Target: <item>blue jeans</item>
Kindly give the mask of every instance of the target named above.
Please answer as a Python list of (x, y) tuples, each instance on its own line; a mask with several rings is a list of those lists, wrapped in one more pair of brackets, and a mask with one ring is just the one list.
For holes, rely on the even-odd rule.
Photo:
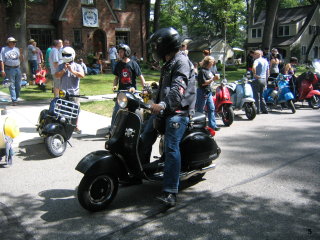
[(4, 71), (5, 69), (6, 76), (5, 78), (9, 79), (10, 84), (9, 89), (11, 97), (12, 102), (16, 102), (18, 99), (20, 95), (21, 85), (21, 71), (19, 67), (15, 68), (11, 68), (5, 67)]
[(203, 113), (205, 104), (207, 106), (208, 120), (209, 121), (208, 124), (210, 128), (216, 128), (217, 126), (215, 118), (215, 106), (212, 97), (212, 92), (206, 93), (206, 90), (202, 89), (203, 88), (198, 88), (197, 91), (196, 110), (198, 112), (199, 112)]
[(267, 112), (267, 106), (265, 100), (263, 96), (263, 93), (266, 87), (266, 80), (264, 79), (256, 79), (251, 83), (252, 85), (253, 91), (253, 95), (257, 109), (257, 113), (263, 112)]
[(30, 71), (31, 75), (35, 75), (36, 73), (36, 71), (38, 67), (37, 64), (38, 66), (37, 60), (28, 60), (29, 64)]
[[(180, 143), (189, 123), (189, 116), (172, 115), (165, 118), (165, 126), (166, 128), (164, 137), (165, 139), (164, 153), (165, 155), (164, 178), (163, 183), (163, 191), (171, 193), (178, 193), (179, 181), (179, 176), (181, 168), (181, 164)], [(141, 143), (146, 156), (150, 156), (152, 146), (155, 141), (157, 137), (157, 133), (153, 126), (153, 119), (157, 116), (152, 115), (148, 121), (143, 132), (141, 136)]]
[(116, 63), (116, 59), (112, 59), (110, 60), (111, 62), (111, 68), (113, 74), (115, 67)]

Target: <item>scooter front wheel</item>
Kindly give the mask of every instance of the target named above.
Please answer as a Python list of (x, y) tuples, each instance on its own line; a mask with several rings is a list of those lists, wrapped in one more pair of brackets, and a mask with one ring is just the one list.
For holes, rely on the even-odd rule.
[(67, 143), (63, 136), (59, 134), (53, 134), (55, 135), (51, 135), (45, 138), (45, 142), (46, 148), (48, 152), (51, 156), (56, 157), (62, 156), (66, 149), (67, 145)]
[(85, 175), (82, 179), (79, 185), (77, 193), (79, 204), (80, 202), (81, 206), (87, 210), (94, 212), (100, 211), (106, 209), (108, 205), (112, 202), (117, 193), (119, 184), (117, 178), (110, 174), (106, 173), (99, 175), (88, 175), (90, 176)]
[(244, 107), (245, 113), (247, 117), (249, 120), (253, 120), (256, 116), (257, 113), (256, 108), (254, 103), (246, 103)]
[(229, 126), (233, 123), (234, 119), (234, 114), (233, 109), (231, 105), (225, 105), (223, 106), (222, 107), (222, 120), (224, 124), (224, 125)]
[(288, 100), (290, 101), (287, 101), (287, 105), (290, 110), (291, 108), (292, 113), (294, 114), (296, 111), (294, 104), (292, 100)]
[(313, 97), (307, 100), (310, 108), (316, 109), (318, 107), (319, 101), (320, 100), (318, 96), (317, 95), (313, 95), (315, 96), (311, 96)]

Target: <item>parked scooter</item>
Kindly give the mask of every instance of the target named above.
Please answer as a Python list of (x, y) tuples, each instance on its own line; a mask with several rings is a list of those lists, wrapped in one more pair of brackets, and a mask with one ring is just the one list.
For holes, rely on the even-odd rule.
[(267, 84), (267, 88), (264, 92), (264, 97), (267, 104), (270, 108), (280, 105), (282, 107), (280, 108), (286, 107), (290, 109), (291, 109), (292, 113), (295, 113), (296, 111), (294, 104), (294, 96), (290, 89), (290, 81), (292, 81), (291, 77), (289, 75), (277, 74), (279, 75), (275, 78), (273, 77), (269, 77), (268, 80)]
[[(117, 193), (119, 183), (133, 177), (140, 180), (155, 181), (162, 181), (163, 177), (164, 155), (157, 160), (149, 163), (149, 161), (141, 158), (141, 152), (143, 148), (140, 141), (141, 128), (143, 123), (141, 117), (135, 111), (140, 108), (146, 109), (150, 109), (150, 105), (143, 102), (132, 93), (127, 91), (118, 93), (117, 100), (121, 109), (117, 113), (115, 121), (115, 126), (112, 130), (111, 137), (108, 142), (107, 151), (103, 150), (92, 152), (85, 156), (75, 168), (84, 175), (79, 185), (77, 193), (78, 199), (82, 207), (90, 211), (97, 211), (104, 210), (113, 200)], [(212, 162), (219, 157), (221, 151), (214, 139), (215, 131), (206, 126), (206, 119), (205, 115), (201, 113), (197, 113), (190, 121), (188, 128), (184, 136), (180, 146), (181, 156), (182, 162), (181, 166), (180, 181), (192, 178), (198, 180), (202, 178), (206, 172), (215, 168), (215, 166)]]
[(71, 145), (68, 140), (71, 138), (72, 134), (76, 127), (79, 113), (79, 106), (77, 103), (73, 102), (73, 98), (88, 98), (82, 95), (72, 95), (64, 91), (60, 91), (60, 95), (59, 98), (55, 98), (51, 101), (50, 105), (49, 110), (45, 109), (40, 112), (39, 118), (37, 126), (37, 130), (40, 136), (44, 137), (46, 149), (50, 155), (54, 157), (58, 157), (62, 155), (66, 151), (67, 142)]
[[(224, 80), (221, 80), (220, 85), (215, 89), (215, 93), (213, 97), (214, 102), (215, 106), (215, 112), (219, 115), (221, 116), (223, 122), (226, 126), (230, 126), (233, 122), (234, 120), (234, 114), (232, 106), (232, 103), (229, 91), (227, 87), (228, 83), (226, 79), (222, 79)], [(212, 83), (212, 86), (217, 85), (214, 83)], [(214, 93), (214, 88), (213, 91)]]
[(232, 105), (235, 110), (239, 110), (241, 109), (246, 112), (245, 113), (247, 117), (249, 120), (253, 120), (256, 116), (257, 112), (255, 104), (255, 101), (253, 97), (253, 93), (252, 88), (249, 82), (248, 78), (244, 77), (243, 79), (228, 84), (227, 86), (230, 92), (231, 96)]
[(320, 91), (315, 89), (317, 89), (316, 85), (320, 84), (319, 83), (320, 71), (320, 60), (318, 59), (314, 59), (312, 63), (315, 69), (314, 73), (310, 71), (307, 72), (300, 75), (297, 79), (297, 87), (296, 85), (297, 93), (297, 101), (302, 101), (302, 103), (305, 99), (307, 101), (310, 108), (318, 108), (318, 106), (320, 102)]

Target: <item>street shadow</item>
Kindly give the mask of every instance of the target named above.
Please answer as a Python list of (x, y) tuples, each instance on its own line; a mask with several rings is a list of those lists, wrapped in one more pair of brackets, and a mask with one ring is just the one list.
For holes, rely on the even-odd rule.
[(44, 143), (38, 143), (38, 144), (23, 146), (24, 147), (19, 147), (19, 149), (16, 155), (25, 161), (30, 161), (47, 160), (51, 160), (52, 158), (48, 153), (46, 150), (46, 147)]
[[(155, 200), (155, 194), (159, 189), (147, 185), (143, 187), (134, 187), (131, 192), (127, 190), (116, 197), (110, 208), (103, 212), (91, 213), (82, 209), (73, 196), (73, 190), (63, 189), (52, 189), (38, 193), (43, 203), (42, 205), (36, 204), (32, 197), (28, 195), (14, 196), (6, 193), (4, 197), (9, 198), (13, 205), (19, 204), (19, 209), (26, 209), (20, 213), (25, 219), (34, 218), (34, 214), (42, 213), (41, 218), (45, 224), (37, 226), (37, 231), (45, 230), (49, 225), (50, 231), (42, 231), (41, 239), (65, 239), (146, 239), (245, 239), (249, 240), (266, 239), (300, 239), (317, 240), (320, 236), (319, 213), (320, 207), (320, 192), (305, 190), (295, 190), (296, 194), (303, 198), (307, 204), (295, 204), (285, 201), (274, 201), (274, 199), (262, 197), (255, 197), (243, 192), (227, 193), (223, 191), (215, 192), (189, 190), (180, 192), (177, 206), (171, 209), (166, 209)], [(128, 216), (136, 216), (134, 221)], [(150, 227), (143, 227), (150, 222)], [(124, 201), (128, 196), (130, 201)]]

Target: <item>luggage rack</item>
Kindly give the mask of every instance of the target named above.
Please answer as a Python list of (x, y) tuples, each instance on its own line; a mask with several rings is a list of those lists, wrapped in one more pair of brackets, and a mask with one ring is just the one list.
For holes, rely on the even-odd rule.
[(57, 102), (56, 100), (54, 108), (54, 112), (58, 117), (62, 116), (66, 118), (73, 119), (77, 118), (79, 114), (79, 105), (73, 102), (62, 99), (57, 99)]

